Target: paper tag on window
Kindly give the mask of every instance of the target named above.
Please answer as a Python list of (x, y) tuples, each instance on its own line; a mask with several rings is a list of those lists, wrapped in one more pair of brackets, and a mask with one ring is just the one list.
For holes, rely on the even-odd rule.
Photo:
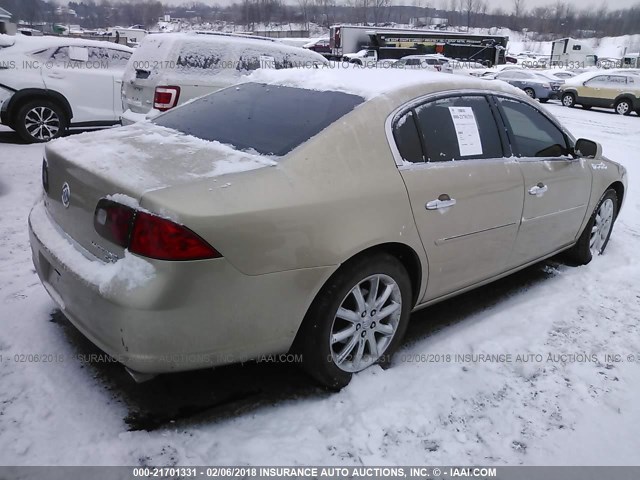
[(260, 68), (267, 69), (275, 69), (275, 58), (271, 56), (261, 55), (259, 59), (260, 63)]
[(459, 151), (461, 156), (467, 156), (480, 155), (483, 153), (481, 141), (477, 123), (472, 107), (449, 107), (450, 114), (452, 118), (459, 146)]

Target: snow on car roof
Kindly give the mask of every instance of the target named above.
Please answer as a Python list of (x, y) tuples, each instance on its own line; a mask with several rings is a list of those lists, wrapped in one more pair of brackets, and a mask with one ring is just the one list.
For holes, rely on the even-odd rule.
[(109, 48), (133, 53), (134, 50), (127, 46), (104, 41), (79, 39), (67, 36), (46, 36), (48, 35), (34, 37), (32, 36), (17, 35), (13, 37), (14, 41), (13, 45), (7, 48), (8, 53), (13, 53), (17, 51), (24, 52), (28, 52), (47, 49), (52, 47), (61, 46), (79, 46)]
[(297, 68), (276, 70), (268, 69), (260, 69), (245, 77), (243, 81), (271, 84), (323, 91), (339, 91), (360, 96), (368, 100), (384, 94), (410, 87), (431, 85), (431, 90), (482, 89), (503, 91), (507, 93), (513, 93), (522, 94), (520, 90), (507, 84), (502, 85), (498, 83), (471, 77), (454, 75), (446, 73), (417, 70), (401, 70), (389, 68), (365, 68), (357, 66), (346, 66), (340, 62), (318, 68)]

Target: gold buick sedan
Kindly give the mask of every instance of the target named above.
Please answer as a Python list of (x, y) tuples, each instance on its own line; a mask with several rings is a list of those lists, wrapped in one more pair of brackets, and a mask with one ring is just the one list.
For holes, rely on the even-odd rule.
[(356, 373), (376, 363), (389, 363), (405, 332), (411, 312), (502, 277), (563, 251), (581, 264), (604, 252), (625, 196), (627, 177), (624, 167), (603, 157), (600, 145), (587, 139), (575, 140), (556, 119), (514, 87), (489, 81), (429, 72), (300, 70), (258, 71), (245, 82), (208, 95), (144, 123), (52, 141), (46, 148), (42, 174), (44, 194), (29, 216), (34, 265), (45, 288), (71, 322), (97, 346), (125, 365), (137, 381), (162, 373), (211, 367), (288, 352), (298, 352), (305, 370), (327, 388), (342, 388)]

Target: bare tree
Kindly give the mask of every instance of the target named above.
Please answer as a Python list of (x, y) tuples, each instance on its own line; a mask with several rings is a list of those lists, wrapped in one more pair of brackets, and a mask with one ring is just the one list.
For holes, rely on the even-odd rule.
[(466, 15), (466, 21), (467, 31), (471, 26), (471, 20), (472, 16), (476, 15), (478, 8), (479, 4), (479, 0), (464, 0), (463, 8)]
[(374, 25), (377, 26), (386, 16), (388, 19), (388, 9), (391, 3), (390, 0), (371, 0), (371, 7)]

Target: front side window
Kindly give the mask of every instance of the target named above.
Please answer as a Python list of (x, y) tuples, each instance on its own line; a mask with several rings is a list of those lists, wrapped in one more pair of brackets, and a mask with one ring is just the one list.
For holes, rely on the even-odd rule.
[(365, 100), (362, 97), (335, 91), (319, 91), (273, 85), (245, 83), (207, 95), (158, 117), (154, 123), (209, 141), (217, 141), (243, 151), (254, 151), (260, 154), (282, 156), (308, 140), (348, 113)]
[(562, 131), (545, 116), (531, 106), (522, 102), (505, 98), (498, 98), (507, 128), (510, 132), (515, 154), (519, 157), (557, 157), (568, 154), (567, 141)]
[(607, 76), (603, 75), (599, 76), (597, 76), (589, 80), (584, 84), (587, 86), (594, 86), (601, 85), (607, 82)]
[(422, 136), (428, 162), (438, 162), (467, 159), (498, 158), (503, 156), (502, 146), (496, 123), (488, 101), (484, 96), (461, 96), (447, 98), (430, 102), (420, 106), (415, 109), (418, 126)]
[(109, 49), (110, 65), (121, 67), (125, 67), (132, 55), (131, 53), (113, 49)]

